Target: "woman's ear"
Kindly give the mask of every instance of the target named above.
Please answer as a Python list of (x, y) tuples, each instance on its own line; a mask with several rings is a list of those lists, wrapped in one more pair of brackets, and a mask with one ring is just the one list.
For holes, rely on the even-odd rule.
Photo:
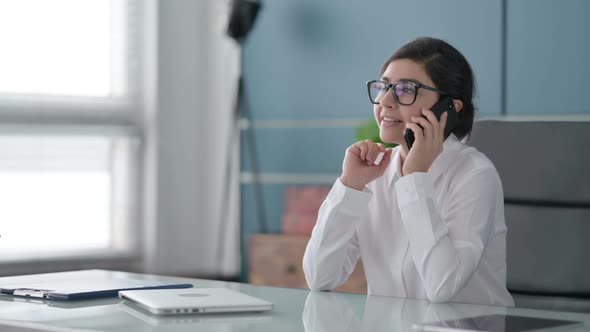
[(461, 111), (461, 110), (463, 106), (463, 102), (461, 100), (457, 99), (453, 99), (453, 101), (455, 108), (457, 112)]

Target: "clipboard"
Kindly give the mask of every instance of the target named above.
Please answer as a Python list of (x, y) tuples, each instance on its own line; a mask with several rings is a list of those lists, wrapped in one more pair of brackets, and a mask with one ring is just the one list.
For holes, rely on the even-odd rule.
[(161, 281), (138, 274), (137, 279), (124, 272), (101, 270), (84, 270), (80, 271), (64, 272), (6, 277), (0, 278), (0, 294), (9, 295), (19, 297), (66, 301), (71, 300), (79, 300), (109, 297), (117, 297), (119, 291), (126, 290), (191, 288), (194, 284)]

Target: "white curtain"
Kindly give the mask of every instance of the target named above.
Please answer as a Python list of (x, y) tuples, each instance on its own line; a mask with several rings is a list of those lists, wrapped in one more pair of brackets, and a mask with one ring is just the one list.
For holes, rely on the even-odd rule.
[(241, 69), (239, 45), (226, 34), (227, 25), (230, 7), (230, 1), (216, 1), (211, 2), (212, 15), (215, 19), (215, 23), (211, 38), (211, 71), (209, 75), (212, 83), (210, 87), (211, 105), (210, 109), (211, 125), (215, 128), (216, 134), (215, 152), (213, 156), (213, 165), (211, 165), (214, 192), (212, 197), (216, 210), (214, 214), (217, 225), (216, 229), (218, 242), (216, 255), (219, 266), (214, 267), (222, 274), (229, 276), (239, 274), (240, 265), (239, 190), (239, 132), (235, 110), (239, 78)]
[[(154, 73), (147, 90), (151, 92), (146, 115), (146, 137), (144, 193), (144, 270), (151, 273), (210, 277), (235, 276), (240, 272), (239, 219), (239, 168), (238, 133), (234, 125), (234, 104), (240, 68), (240, 49), (225, 33), (229, 8), (228, 1), (158, 0), (154, 9), (154, 36), (158, 37), (152, 48), (146, 47), (156, 57), (151, 63)], [(230, 164), (229, 175), (226, 168)]]

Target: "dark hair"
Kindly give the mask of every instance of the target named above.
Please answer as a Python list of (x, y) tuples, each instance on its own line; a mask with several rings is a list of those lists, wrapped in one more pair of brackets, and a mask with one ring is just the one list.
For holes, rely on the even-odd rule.
[(473, 102), (473, 97), (475, 94), (475, 79), (471, 67), (463, 55), (455, 48), (443, 40), (429, 37), (422, 37), (413, 40), (407, 43), (395, 51), (383, 65), (380, 75), (385, 71), (390, 62), (400, 59), (409, 59), (424, 65), (425, 70), (434, 83), (436, 88), (448, 94), (454, 99), (458, 99), (462, 101), (463, 105), (462, 109), (458, 113), (458, 120), (455, 129), (451, 132), (456, 135), (460, 140), (471, 132), (473, 125), (475, 108)]

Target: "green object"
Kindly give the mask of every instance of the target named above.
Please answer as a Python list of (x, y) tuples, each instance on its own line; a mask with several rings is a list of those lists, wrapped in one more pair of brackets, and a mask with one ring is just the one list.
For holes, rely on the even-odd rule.
[(381, 140), (379, 134), (379, 127), (374, 119), (371, 119), (366, 122), (360, 124), (356, 131), (356, 141), (360, 141), (362, 140), (369, 139), (377, 143), (381, 143), (385, 144), (385, 146), (389, 148), (397, 146), (397, 144), (391, 143), (386, 143)]

